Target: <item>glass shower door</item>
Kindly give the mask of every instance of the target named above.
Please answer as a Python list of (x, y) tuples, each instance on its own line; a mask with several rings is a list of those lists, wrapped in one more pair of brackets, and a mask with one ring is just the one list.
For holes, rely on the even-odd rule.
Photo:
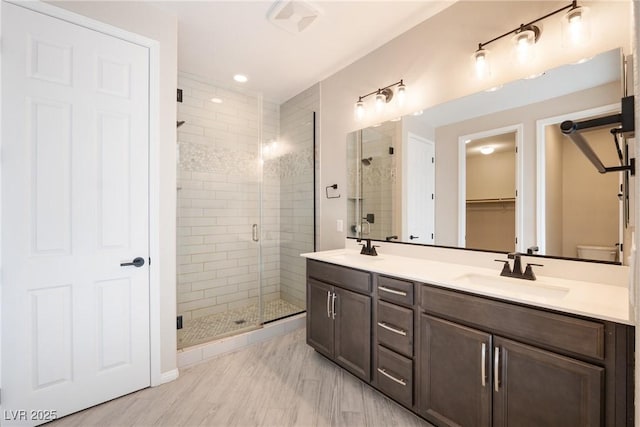
[(178, 128), (179, 161), (178, 166), (178, 257), (177, 298), (178, 324), (182, 318), (182, 329), (178, 329), (178, 348), (185, 348), (258, 327), (261, 323), (261, 287), (262, 259), (260, 238), (262, 175), (261, 143), (263, 136), (263, 101), (260, 95), (221, 88), (193, 75), (179, 74), (179, 86), (183, 91), (183, 102), (178, 105), (178, 120), (186, 122)]

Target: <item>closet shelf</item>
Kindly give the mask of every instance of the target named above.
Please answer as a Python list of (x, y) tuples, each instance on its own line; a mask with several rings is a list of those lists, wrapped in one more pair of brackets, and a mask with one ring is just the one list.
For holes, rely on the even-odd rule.
[(516, 198), (488, 198), (486, 199), (467, 199), (466, 202), (468, 204), (489, 203), (500, 203), (511, 202), (515, 202)]

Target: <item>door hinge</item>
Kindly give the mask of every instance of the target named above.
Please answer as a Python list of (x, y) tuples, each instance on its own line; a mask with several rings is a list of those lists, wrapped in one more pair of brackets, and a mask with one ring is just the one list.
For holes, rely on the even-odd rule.
[(435, 159), (436, 158), (432, 157), (432, 163), (435, 163)]
[(432, 192), (431, 197), (433, 201), (434, 199), (434, 195)]
[(434, 239), (434, 233), (431, 233), (431, 239)]
[(183, 93), (182, 89), (177, 89), (177, 102), (183, 103)]
[(177, 328), (178, 330), (183, 328), (183, 317), (184, 316), (180, 315), (178, 316), (177, 317)]
[(148, 260), (148, 264), (151, 265), (151, 259), (149, 256)]

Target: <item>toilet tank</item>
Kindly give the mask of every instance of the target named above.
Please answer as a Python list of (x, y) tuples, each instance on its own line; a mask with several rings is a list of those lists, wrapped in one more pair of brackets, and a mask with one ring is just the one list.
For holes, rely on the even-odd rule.
[(617, 246), (604, 246), (582, 245), (577, 245), (577, 250), (578, 258), (584, 259), (606, 261), (615, 262), (617, 257)]

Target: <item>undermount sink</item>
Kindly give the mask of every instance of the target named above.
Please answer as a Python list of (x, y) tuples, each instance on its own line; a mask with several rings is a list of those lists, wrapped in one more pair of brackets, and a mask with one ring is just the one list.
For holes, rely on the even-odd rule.
[(354, 252), (348, 253), (343, 252), (328, 256), (329, 259), (342, 260), (353, 260), (357, 261), (370, 260), (380, 260), (383, 258), (380, 256), (373, 256), (365, 255), (358, 253), (352, 253)]
[(562, 298), (569, 292), (569, 288), (560, 287), (534, 281), (529, 281), (522, 279), (504, 277), (500, 276), (496, 273), (496, 276), (492, 276), (474, 273), (468, 273), (452, 279), (457, 283), (464, 285), (469, 285), (486, 289), (502, 291), (506, 291), (510, 293), (516, 293), (524, 297)]

